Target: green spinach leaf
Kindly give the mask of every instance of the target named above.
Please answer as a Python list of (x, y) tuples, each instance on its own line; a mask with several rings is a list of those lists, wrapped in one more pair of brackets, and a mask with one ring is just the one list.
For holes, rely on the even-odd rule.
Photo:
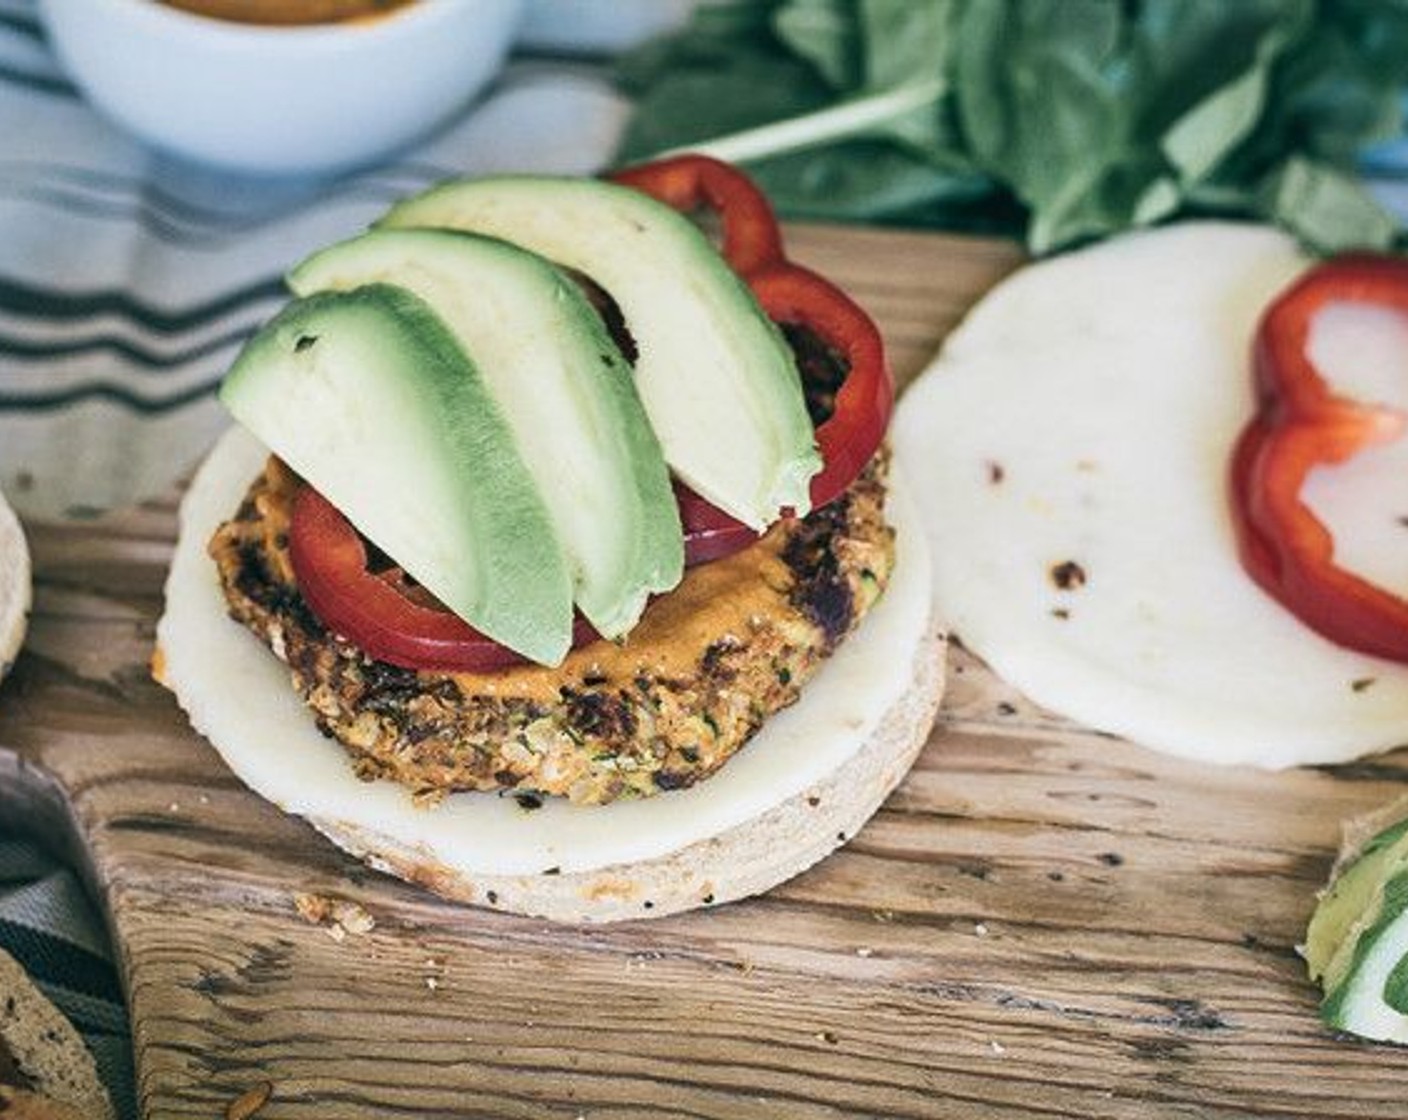
[(1254, 216), (1281, 223), (1317, 250), (1391, 244), (1399, 226), (1356, 181), (1355, 162), (1365, 146), (1402, 131), (1401, 93), (1408, 78), (1408, 0), (719, 0), (701, 5), (685, 30), (623, 58), (619, 79), (638, 104), (619, 157), (637, 159), (688, 146), (744, 162), (761, 178), (783, 214), (926, 225), (973, 224), (1019, 229), (1038, 253), (1188, 213)]

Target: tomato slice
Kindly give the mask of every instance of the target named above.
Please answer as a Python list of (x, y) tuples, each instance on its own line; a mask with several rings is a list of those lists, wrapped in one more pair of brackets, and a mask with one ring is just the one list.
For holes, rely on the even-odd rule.
[[(486, 636), (446, 609), (417, 601), (420, 595), (393, 574), (373, 574), (369, 569), (366, 545), (349, 520), (313, 487), (304, 485), (294, 498), (288, 544), (297, 584), (309, 608), (328, 628), (352, 642), (370, 657), (409, 669), (450, 671), (489, 672), (528, 663), (520, 655)], [(574, 624), (574, 649), (598, 639), (600, 635), (579, 615)]]

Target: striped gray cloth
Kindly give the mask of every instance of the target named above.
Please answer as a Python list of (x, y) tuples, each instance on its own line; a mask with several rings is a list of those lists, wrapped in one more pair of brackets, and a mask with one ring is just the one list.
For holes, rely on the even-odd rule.
[(601, 64), (521, 50), (477, 107), (403, 157), (335, 181), (244, 179), (175, 161), (144, 148), (85, 105), (48, 49), (31, 0), (0, 0), (0, 487), (23, 518), (79, 518), (160, 492), (195, 463), (227, 421), (212, 392), (242, 339), (279, 304), (283, 270), (311, 250), (362, 230), (392, 201), (450, 176), (510, 169), (584, 174), (599, 167), (614, 145), (626, 108), (601, 75)]
[[(304, 253), (365, 228), (391, 201), (446, 177), (499, 170), (587, 173), (599, 167), (613, 147), (627, 108), (604, 80), (602, 62), (574, 48), (606, 49), (683, 14), (682, 0), (620, 6), (591, 0), (531, 0), (529, 31), (495, 85), (462, 118), (400, 158), (333, 181), (250, 180), (186, 165), (143, 148), (86, 106), (48, 49), (32, 0), (0, 0), (0, 487), (25, 520), (82, 518), (162, 492), (195, 463), (227, 422), (212, 393), (241, 340), (281, 302), (281, 272)], [(75, 875), (45, 854), (41, 837), (22, 837), (0, 819), (0, 947), (14, 956), (85, 1035), (123, 1117), (136, 1116), (126, 1014), (107, 938)], [(576, 40), (569, 16), (587, 21)]]

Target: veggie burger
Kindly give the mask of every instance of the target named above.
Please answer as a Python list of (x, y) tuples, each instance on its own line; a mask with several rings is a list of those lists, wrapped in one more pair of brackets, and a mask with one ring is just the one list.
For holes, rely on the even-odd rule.
[(216, 446), (187, 493), (154, 670), (235, 771), (257, 791), (374, 865), (459, 900), (568, 921), (659, 915), (761, 892), (808, 866), (854, 834), (903, 775), (930, 731), (943, 683), (943, 645), (932, 618), (925, 546), (884, 443), (893, 392), (875, 324), (833, 284), (788, 260), (767, 199), (736, 169), (698, 156), (630, 168), (609, 181), (516, 176), (449, 182), (394, 207), (370, 232), (312, 255), (288, 275), (294, 299), (242, 349), (220, 392), (240, 425)]

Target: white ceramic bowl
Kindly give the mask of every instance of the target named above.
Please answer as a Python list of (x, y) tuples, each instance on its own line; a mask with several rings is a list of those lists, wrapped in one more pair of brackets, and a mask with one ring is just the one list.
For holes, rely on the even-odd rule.
[(421, 0), (376, 19), (293, 27), (239, 23), (199, 16), (152, 0), (41, 0), (40, 10), (52, 42), (69, 73), (96, 106), (154, 146), (203, 162), (267, 175), (338, 171), (374, 160), (442, 123), (487, 83), (500, 66), (517, 29), (523, 0)]
[(675, 30), (688, 19), (699, 0), (527, 0), (519, 42), (531, 49), (587, 53), (614, 52), (635, 46), (653, 36)]

